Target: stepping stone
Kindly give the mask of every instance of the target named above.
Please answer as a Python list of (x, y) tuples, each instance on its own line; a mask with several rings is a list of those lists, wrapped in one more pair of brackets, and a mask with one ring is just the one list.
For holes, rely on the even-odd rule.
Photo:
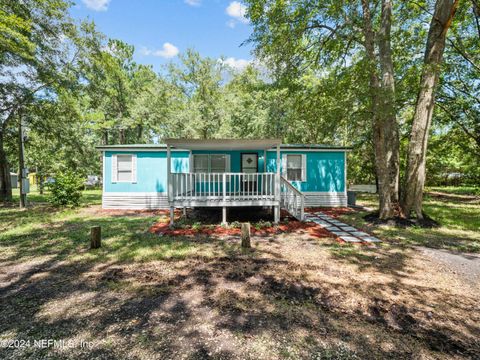
[(360, 239), (365, 242), (369, 242), (376, 243), (381, 242), (381, 240), (375, 237), (369, 236), (365, 237), (361, 237)]
[(341, 226), (341, 229), (344, 231), (352, 232), (356, 232), (357, 230), (356, 228), (349, 226)]
[(330, 232), (334, 234), (337, 236), (347, 236), (351, 235), (347, 232), (339, 231), (334, 231), (336, 230)]
[(338, 227), (332, 226), (328, 226), (330, 227), (325, 227), (325, 229), (331, 232), (336, 231), (341, 231)]
[(341, 239), (346, 242), (358, 243), (362, 241), (360, 239), (353, 236), (340, 236), (340, 240)]
[(325, 227), (332, 226), (332, 225), (327, 222), (326, 222), (319, 220), (313, 220), (313, 222), (321, 226)]
[(370, 235), (364, 232), (358, 231), (350, 231), (351, 235), (358, 237), (369, 237)]

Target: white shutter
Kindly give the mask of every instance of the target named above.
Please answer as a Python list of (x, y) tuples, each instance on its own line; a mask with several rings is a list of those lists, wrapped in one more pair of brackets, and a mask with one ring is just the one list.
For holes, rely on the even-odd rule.
[(132, 169), (132, 183), (136, 183), (137, 181), (137, 155), (133, 153), (131, 161)]
[(287, 176), (287, 154), (283, 154), (281, 160), (281, 173), (282, 175), (286, 180)]
[(306, 154), (303, 154), (301, 155), (302, 159), (302, 176), (301, 174), (302, 181), (307, 181), (307, 167)]
[(231, 167), (230, 156), (231, 155), (227, 154), (225, 156), (225, 161), (226, 165), (225, 172), (229, 173), (230, 171), (231, 173)]
[(117, 177), (118, 173), (117, 168), (118, 163), (116, 154), (114, 154), (113, 156), (112, 154), (111, 161), (111, 181), (112, 183), (116, 183), (117, 181)]

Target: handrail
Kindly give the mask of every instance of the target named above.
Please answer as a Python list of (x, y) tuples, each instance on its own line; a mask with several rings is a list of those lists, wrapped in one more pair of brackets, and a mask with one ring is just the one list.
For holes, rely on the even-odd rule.
[(262, 200), (275, 201), (275, 173), (171, 173), (172, 193), (171, 199), (174, 201), (191, 201), (218, 200), (230, 202), (234, 201), (253, 200)]
[(290, 212), (293, 216), (302, 221), (304, 218), (304, 194), (292, 185), (288, 180), (282, 176), (280, 177), (281, 193), (281, 207), (285, 209)]

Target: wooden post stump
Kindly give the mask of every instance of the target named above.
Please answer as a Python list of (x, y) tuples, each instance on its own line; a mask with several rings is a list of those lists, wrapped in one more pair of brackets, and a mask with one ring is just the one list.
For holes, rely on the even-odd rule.
[(101, 227), (99, 226), (93, 226), (95, 227), (91, 227), (91, 239), (90, 248), (92, 249), (96, 249), (101, 247)]
[(250, 223), (242, 223), (241, 226), (241, 247), (244, 248), (251, 248), (250, 237)]

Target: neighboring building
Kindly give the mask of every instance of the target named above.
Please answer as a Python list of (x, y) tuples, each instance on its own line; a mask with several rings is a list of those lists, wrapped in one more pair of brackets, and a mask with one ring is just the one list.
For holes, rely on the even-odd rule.
[(286, 209), (295, 217), (303, 219), (303, 209), (307, 206), (347, 206), (346, 179), (346, 152), (348, 148), (314, 144), (310, 145), (283, 144), (278, 140), (265, 139), (257, 140), (204, 140), (170, 139), (161, 145), (123, 145), (97, 146), (103, 153), (103, 189), (102, 204), (104, 209), (147, 209), (170, 208), (172, 216), (174, 208), (195, 207), (223, 207), (223, 220), (226, 221), (226, 208), (236, 206), (272, 206), (275, 211), (275, 221), (279, 220), (280, 208)]
[(18, 188), (18, 174), (11, 172), (10, 173), (11, 187), (14, 188)]

